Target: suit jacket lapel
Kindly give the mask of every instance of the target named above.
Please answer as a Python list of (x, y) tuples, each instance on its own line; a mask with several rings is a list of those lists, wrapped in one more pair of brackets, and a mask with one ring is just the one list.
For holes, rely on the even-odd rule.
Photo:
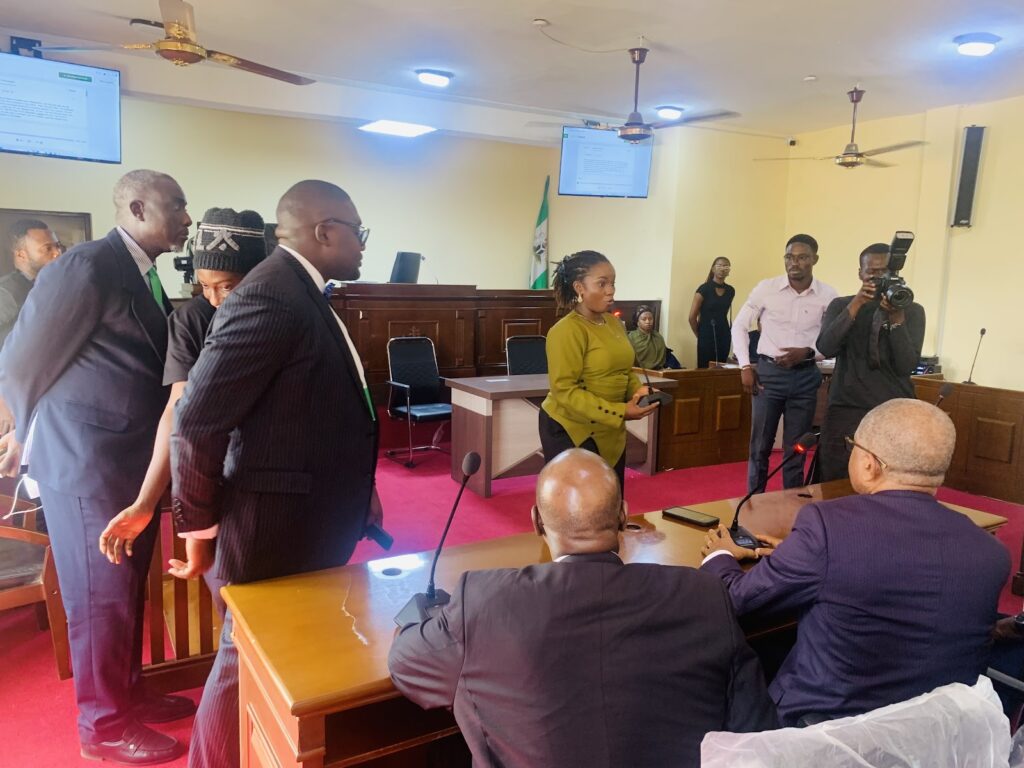
[(302, 265), (286, 251), (279, 249), (285, 260), (298, 276), (304, 288), (309, 295), (311, 302), (328, 327), (329, 332), (340, 350), (352, 382), (361, 398), (363, 397), (363, 386), (354, 362), (350, 348), (344, 337), (338, 324), (338, 320), (328, 301), (318, 289), (313, 280)]
[(117, 261), (121, 274), (122, 288), (129, 293), (132, 314), (140, 324), (161, 366), (165, 361), (168, 337), (167, 316), (156, 303), (135, 262), (116, 229), (107, 235), (108, 242), (118, 257)]

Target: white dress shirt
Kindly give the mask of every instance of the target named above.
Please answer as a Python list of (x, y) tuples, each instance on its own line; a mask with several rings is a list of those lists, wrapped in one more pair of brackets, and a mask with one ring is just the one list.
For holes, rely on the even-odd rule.
[[(117, 231), (144, 278), (147, 276), (150, 269), (154, 267), (154, 261), (150, 258), (136, 241), (121, 227), (116, 227)], [(149, 284), (147, 279), (147, 289)]]
[(815, 346), (826, 308), (838, 294), (831, 286), (814, 279), (806, 290), (798, 293), (790, 284), (787, 275), (762, 280), (753, 290), (737, 315), (732, 327), (733, 350), (741, 367), (749, 364), (749, 329), (755, 320), (760, 322), (761, 334), (756, 353), (770, 357), (780, 356), (787, 347), (805, 347), (813, 349), (818, 360), (823, 358)]

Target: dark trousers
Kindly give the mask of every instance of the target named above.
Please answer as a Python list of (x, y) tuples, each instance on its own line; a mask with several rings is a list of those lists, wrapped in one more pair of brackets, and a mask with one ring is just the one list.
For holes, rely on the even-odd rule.
[(110, 520), (134, 499), (94, 499), (66, 495), (42, 486), (39, 493), (47, 512), (48, 530), (66, 615), (77, 705), (80, 741), (89, 744), (120, 739), (131, 718), (131, 708), (142, 700), (141, 665), (144, 591), (160, 519), (158, 514), (133, 544), (133, 557), (124, 559), (120, 565), (111, 564), (99, 551), (99, 536)]
[[(576, 447), (582, 448), (598, 454), (599, 450), (594, 438), (588, 438), (577, 447), (562, 425), (552, 418), (541, 408), (539, 412), (539, 422), (538, 426), (545, 464), (551, 461), (563, 451)], [(624, 494), (625, 450), (613, 468), (619, 480), (620, 490)]]
[(856, 430), (867, 411), (863, 409), (840, 406), (829, 406), (821, 432), (821, 438), (819, 442), (819, 462), (822, 482), (848, 478), (849, 451), (845, 441), (846, 436), (854, 436)]
[(811, 429), (822, 375), (814, 364), (806, 364), (796, 368), (784, 368), (762, 359), (757, 366), (758, 378), (764, 389), (752, 398), (752, 420), (748, 470), (748, 492), (763, 487), (767, 479), (769, 460), (780, 418), (784, 419), (783, 440), (785, 448), (784, 455), (783, 483), (786, 488), (801, 487), (803, 483), (804, 456), (789, 460), (793, 453), (792, 446), (803, 434)]
[(231, 636), (233, 622), (231, 612), (227, 611), (224, 617), (217, 655), (205, 685), (195, 718), (189, 754), (189, 768), (237, 768), (240, 764), (238, 653)]

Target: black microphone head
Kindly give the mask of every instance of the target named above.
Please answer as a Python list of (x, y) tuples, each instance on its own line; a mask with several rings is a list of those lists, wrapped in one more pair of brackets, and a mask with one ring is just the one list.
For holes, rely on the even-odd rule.
[(940, 387), (939, 392), (939, 397), (943, 399), (949, 396), (953, 392), (954, 386), (952, 382), (946, 382)]
[(819, 434), (814, 432), (807, 432), (800, 437), (794, 445), (794, 449), (800, 452), (805, 452), (818, 444)]
[(476, 452), (471, 451), (465, 454), (462, 464), (462, 471), (465, 477), (469, 477), (473, 475), (479, 470), (481, 462), (481, 456)]
[(986, 334), (986, 330), (985, 328), (981, 328), (980, 331), (980, 336), (984, 336)]

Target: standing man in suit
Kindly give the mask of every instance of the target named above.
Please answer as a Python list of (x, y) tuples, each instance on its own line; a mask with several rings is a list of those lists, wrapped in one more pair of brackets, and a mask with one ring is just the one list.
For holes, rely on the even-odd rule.
[(158, 515), (134, 543), (136, 556), (127, 568), (114, 566), (98, 551), (96, 540), (111, 518), (132, 501), (146, 471), (147, 457), (167, 395), (162, 379), (169, 306), (153, 262), (160, 254), (182, 248), (191, 224), (181, 186), (167, 174), (138, 169), (121, 177), (114, 190), (117, 227), (102, 239), (78, 245), (41, 272), (0, 355), (0, 390), (13, 411), (17, 431), (5, 437), (4, 473), (18, 474), (20, 449), (35, 418), (30, 472), (39, 485), (67, 617), (83, 756), (134, 765), (166, 762), (182, 752), (179, 742), (144, 726), (140, 722), (163, 722), (191, 715), (194, 705), (183, 697), (146, 698), (140, 680), (144, 588), (158, 525)]
[(736, 561), (757, 555), (734, 544), (724, 527), (708, 533), (702, 569), (723, 578), (739, 616), (762, 610), (799, 614), (797, 640), (769, 689), (783, 724), (789, 726), (854, 715), (916, 696), (951, 682), (973, 684), (987, 666), (991, 630), (997, 619), (997, 601), (1010, 569), (1009, 555), (1003, 545), (965, 516), (942, 505), (934, 497), (952, 458), (956, 434), (949, 417), (931, 404), (911, 399), (893, 399), (868, 412), (850, 439), (849, 476), (857, 495), (805, 505), (798, 514), (792, 532), (774, 549), (757, 550), (767, 556), (745, 573)]
[[(381, 522), (382, 512), (374, 484), (377, 453), (376, 415), (359, 357), (346, 329), (324, 295), (325, 279), (356, 280), (368, 234), (348, 193), (325, 181), (302, 181), (285, 193), (277, 208), (279, 246), (234, 289), (216, 313), (207, 339), (177, 406), (171, 443), (174, 518), (186, 541), (187, 562), (172, 561), (171, 573), (184, 579), (198, 576), (212, 565), (215, 540), (217, 577), (238, 584), (345, 564), (369, 524)], [(227, 613), (215, 664), (203, 692), (190, 749), (190, 766), (230, 768), (239, 764), (237, 653), (231, 639), (231, 613)]]
[[(784, 487), (789, 488), (803, 486), (803, 456), (791, 461), (796, 440), (812, 427), (821, 375), (815, 363), (823, 357), (815, 347), (826, 308), (838, 294), (832, 287), (814, 278), (813, 269), (819, 258), (817, 241), (809, 235), (799, 233), (788, 240), (784, 257), (785, 275), (761, 281), (749, 295), (732, 326), (732, 346), (741, 367), (743, 390), (752, 396), (752, 419), (748, 471), (748, 492), (762, 492), (767, 481), (769, 457), (774, 443), (780, 418), (784, 418), (785, 467), (783, 471)], [(756, 358), (751, 360), (749, 330), (756, 320), (760, 329)]]
[(760, 664), (741, 632), (722, 583), (691, 568), (623, 562), (617, 552), (625, 518), (617, 476), (600, 456), (579, 448), (563, 452), (541, 470), (532, 515), (535, 530), (547, 543), (553, 562), (522, 568), (463, 573), (449, 603), (423, 623), (403, 626), (390, 652), (389, 667), (397, 689), (424, 708), (451, 707), (477, 766), (533, 768), (540, 766), (698, 766), (700, 742), (708, 730), (755, 731), (777, 727), (776, 715), (766, 692)]

